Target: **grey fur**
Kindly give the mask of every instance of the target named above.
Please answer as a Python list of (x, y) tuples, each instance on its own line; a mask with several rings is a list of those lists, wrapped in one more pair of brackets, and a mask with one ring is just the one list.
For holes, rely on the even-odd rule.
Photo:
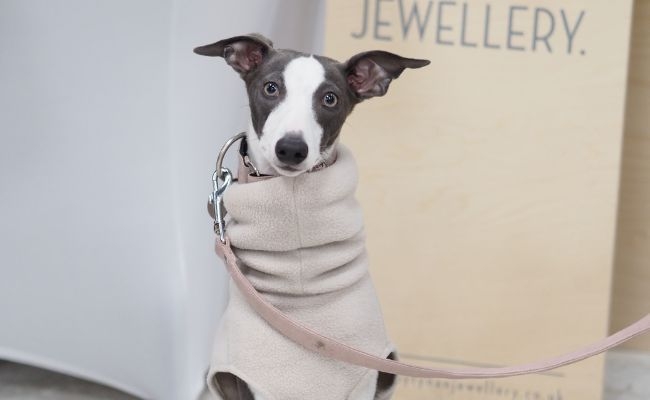
[[(370, 51), (355, 55), (346, 62), (342, 63), (327, 57), (315, 55), (315, 59), (319, 61), (325, 70), (325, 80), (313, 95), (312, 105), (317, 121), (323, 127), (323, 134), (320, 145), (320, 152), (325, 153), (335, 144), (345, 120), (359, 102), (372, 97), (382, 96), (387, 92), (390, 82), (400, 76), (405, 68), (419, 68), (429, 64), (429, 60), (422, 60), (406, 58), (384, 51)], [(194, 50), (197, 54), (224, 57), (229, 65), (239, 72), (246, 85), (249, 100), (252, 124), (258, 138), (262, 135), (264, 125), (270, 113), (286, 96), (283, 80), (283, 73), (287, 64), (295, 58), (312, 56), (310, 54), (284, 49), (274, 49), (271, 41), (260, 34), (249, 34), (222, 40), (209, 45), (198, 47)], [(276, 82), (281, 90), (279, 96), (270, 98), (264, 95), (263, 89), (266, 82)], [(330, 108), (323, 106), (322, 99), (327, 92), (332, 92), (337, 95), (339, 101), (336, 107)], [(238, 51), (232, 50), (240, 43)]]

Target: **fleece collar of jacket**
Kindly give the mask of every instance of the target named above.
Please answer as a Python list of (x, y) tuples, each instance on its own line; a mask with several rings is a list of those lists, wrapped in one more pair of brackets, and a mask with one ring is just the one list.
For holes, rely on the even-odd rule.
[[(292, 318), (323, 334), (380, 357), (386, 357), (394, 350), (386, 334), (380, 307), (368, 270), (362, 210), (354, 195), (357, 185), (357, 166), (349, 150), (339, 144), (337, 161), (327, 168), (293, 177), (280, 176), (244, 184), (233, 184), (224, 194), (224, 204), (228, 212), (226, 232), (235, 253), (242, 263), (242, 270), (253, 285), (267, 300)], [(235, 286), (231, 284), (229, 302), (217, 333), (208, 382), (212, 391), (226, 400), (228, 379), (218, 380), (228, 373), (237, 375), (265, 400), (361, 400), (388, 399), (392, 389), (383, 385), (376, 398), (377, 372), (325, 358), (294, 343), (277, 332), (255, 313)]]

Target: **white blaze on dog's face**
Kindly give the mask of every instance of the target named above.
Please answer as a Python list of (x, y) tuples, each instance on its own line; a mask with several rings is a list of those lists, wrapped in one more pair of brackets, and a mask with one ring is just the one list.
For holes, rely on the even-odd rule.
[[(323, 134), (323, 127), (318, 123), (313, 104), (313, 98), (316, 91), (325, 80), (325, 71), (323, 65), (313, 57), (299, 57), (291, 60), (286, 66), (282, 74), (283, 82), (265, 82), (264, 93), (275, 90), (279, 92), (285, 91), (283, 98), (268, 115), (262, 127), (262, 131), (257, 133), (261, 155), (277, 172), (283, 175), (296, 175), (309, 170), (322, 161), (320, 147)], [(274, 84), (279, 87), (273, 89), (269, 88)]]
[(310, 170), (321, 162), (328, 160), (333, 150), (342, 125), (356, 102), (350, 94), (340, 63), (317, 56), (287, 50), (275, 51), (256, 69), (244, 77), (249, 97), (251, 116), (251, 127), (248, 133), (250, 155), (257, 167), (266, 173), (294, 176)]
[(366, 99), (385, 94), (391, 81), (399, 76), (405, 68), (417, 68), (427, 65), (430, 61), (405, 58), (385, 51), (373, 51), (357, 54), (344, 63), (320, 56), (311, 55), (291, 50), (275, 50), (270, 41), (259, 34), (234, 37), (196, 48), (195, 52), (202, 55), (223, 57), (230, 66), (238, 72), (246, 84), (251, 112), (251, 126), (247, 136), (249, 143), (249, 155), (262, 173), (294, 176), (310, 170), (323, 161), (328, 161), (334, 149), (343, 123), (356, 104)]

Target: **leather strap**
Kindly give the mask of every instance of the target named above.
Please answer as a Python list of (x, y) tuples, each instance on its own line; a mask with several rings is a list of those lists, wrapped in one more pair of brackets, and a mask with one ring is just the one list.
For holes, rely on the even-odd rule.
[[(277, 175), (259, 174), (258, 171), (250, 163), (250, 159), (248, 155), (248, 147), (247, 138), (243, 137), (240, 142), (239, 153), (238, 182), (243, 183), (255, 182), (275, 177)], [(327, 159), (323, 160), (310, 169), (308, 173), (320, 171), (336, 162), (337, 157), (337, 153), (333, 151)]]
[[(268, 323), (279, 332), (296, 343), (323, 356), (356, 365), (392, 374), (421, 378), (465, 379), (490, 378), (498, 378), (544, 372), (587, 359), (619, 345), (637, 336), (650, 332), (650, 314), (616, 333), (599, 341), (572, 352), (535, 362), (515, 366), (482, 368), (432, 369), (383, 358), (361, 351), (329, 337), (324, 336), (289, 317), (266, 300), (252, 285), (241, 271), (238, 260), (231, 247), (229, 240), (226, 236), (226, 243), (216, 240), (216, 252), (224, 261), (231, 278), (253, 309)], [(247, 183), (268, 179), (274, 177), (267, 175), (256, 176), (250, 172), (244, 161), (247, 148), (245, 142), (240, 149), (240, 163), (238, 171), (239, 183)], [(332, 159), (313, 170), (318, 170), (336, 161), (335, 154)]]
[(334, 339), (325, 336), (293, 320), (263, 298), (241, 272), (238, 259), (232, 250), (229, 239), (226, 238), (226, 243), (216, 240), (216, 251), (223, 259), (233, 281), (254, 310), (276, 330), (293, 341), (323, 356), (360, 366), (392, 374), (423, 378), (467, 379), (476, 378), (498, 378), (542, 372), (577, 362), (596, 355), (617, 346), (630, 339), (650, 331), (650, 314), (628, 327), (604, 339), (575, 351), (551, 358), (531, 363), (516, 366), (489, 368), (432, 369), (383, 358), (356, 349)]

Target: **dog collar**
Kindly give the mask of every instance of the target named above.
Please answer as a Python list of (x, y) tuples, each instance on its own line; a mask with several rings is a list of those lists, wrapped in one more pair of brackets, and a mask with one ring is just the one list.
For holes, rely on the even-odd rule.
[[(248, 153), (248, 144), (245, 136), (240, 139), (239, 156), (240, 159), (237, 179), (239, 183), (246, 183), (269, 179), (279, 175), (261, 174), (259, 171), (249, 158)], [(306, 172), (311, 173), (319, 171), (330, 166), (336, 162), (337, 156), (336, 152), (333, 152), (331, 156), (327, 159), (322, 161)]]

